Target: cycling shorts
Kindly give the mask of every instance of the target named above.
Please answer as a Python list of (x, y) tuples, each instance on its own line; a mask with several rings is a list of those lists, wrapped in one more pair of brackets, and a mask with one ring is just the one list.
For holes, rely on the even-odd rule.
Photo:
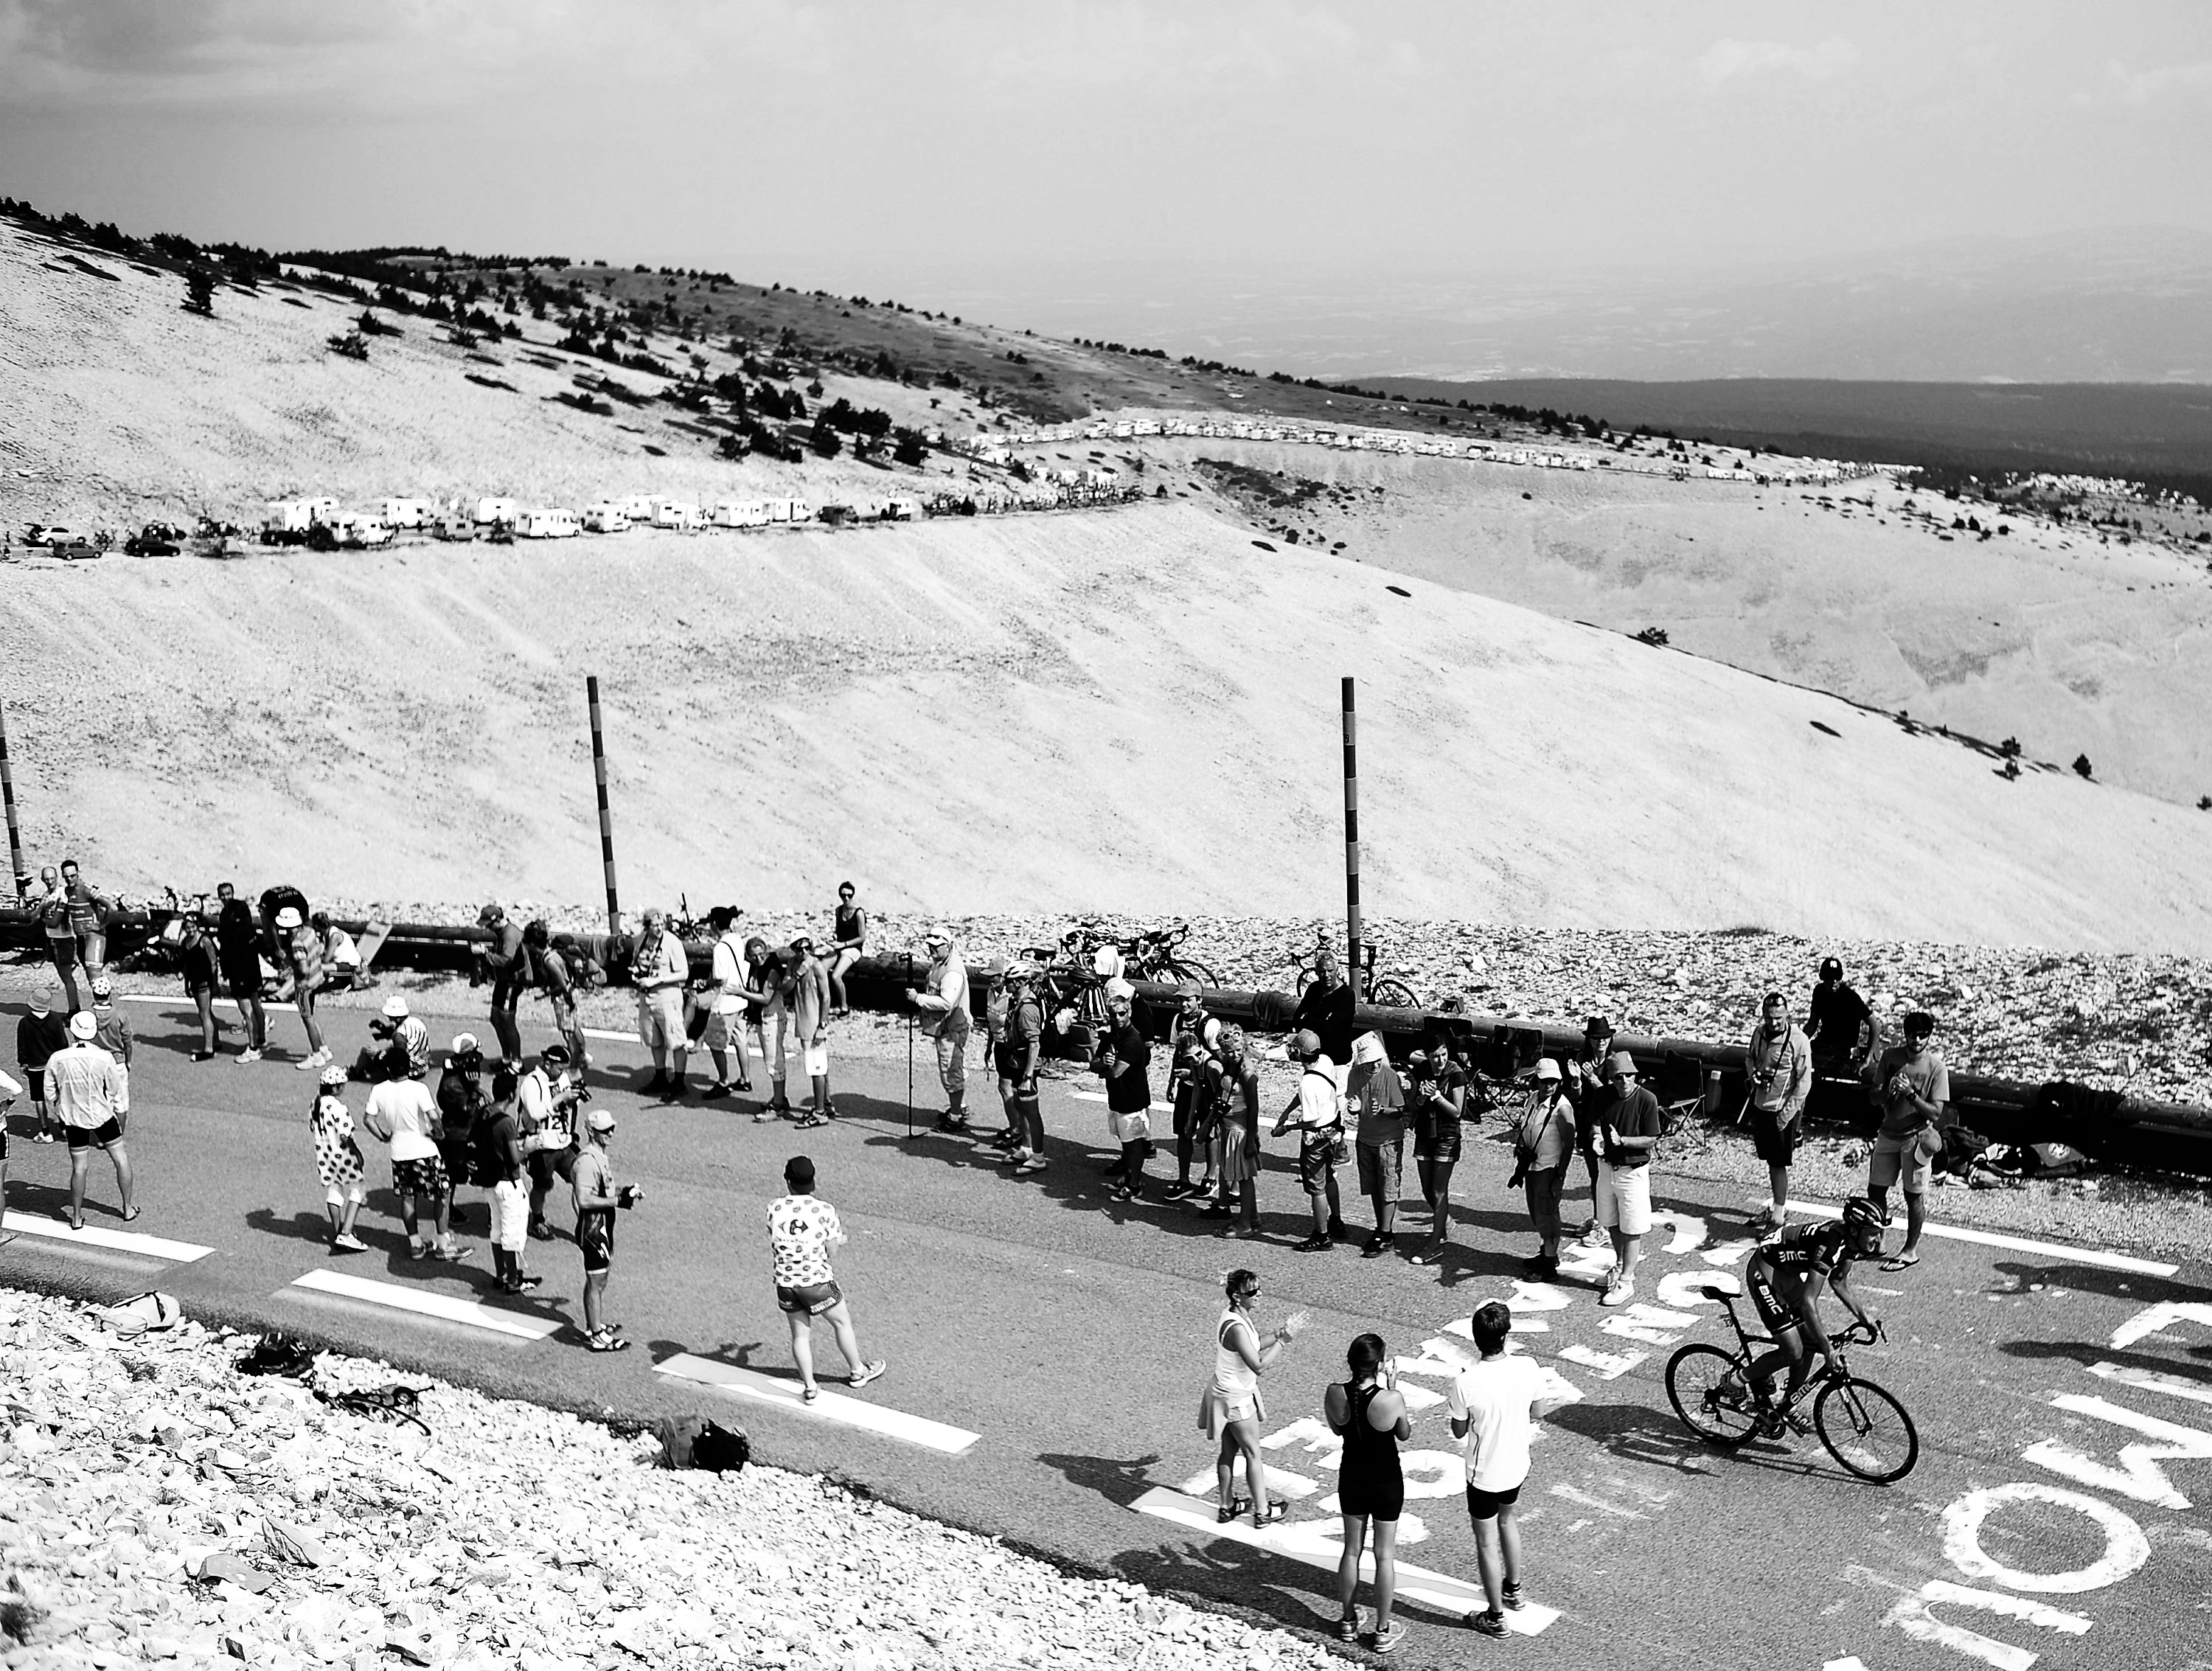
[(1756, 1312), (1771, 1335), (1779, 1342), (1786, 1334), (1802, 1328), (1803, 1320), (1795, 1305), (1780, 1291), (1774, 1280), (1776, 1273), (1763, 1260), (1754, 1258), (1747, 1267), (1746, 1279), (1747, 1289)]

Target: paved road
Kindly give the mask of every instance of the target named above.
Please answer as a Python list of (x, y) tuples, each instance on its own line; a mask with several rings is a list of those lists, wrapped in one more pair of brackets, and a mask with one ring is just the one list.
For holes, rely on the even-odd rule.
[[(131, 1139), (147, 1232), (216, 1250), (187, 1264), (24, 1236), (0, 1254), (0, 1279), (112, 1296), (159, 1283), (201, 1316), (307, 1328), (338, 1345), (504, 1392), (631, 1414), (706, 1408), (735, 1413), (767, 1461), (842, 1474), (890, 1498), (1073, 1561), (1311, 1628), (1333, 1617), (1326, 1561), (1333, 1455), (1308, 1422), (1352, 1335), (1376, 1328), (1400, 1357), (1406, 1384), (1441, 1393), (1465, 1342), (1450, 1330), (1486, 1297), (1515, 1298), (1518, 1263), (1532, 1246), (1494, 1144), (1468, 1145), (1455, 1255), (1440, 1269), (1289, 1250), (1303, 1212), (1287, 1174), (1264, 1179), (1270, 1240), (1230, 1243), (1177, 1208), (1115, 1208), (1097, 1188), (1104, 1111), (1069, 1081), (1048, 1091), (1053, 1169), (1018, 1181), (944, 1140), (904, 1139), (903, 1069), (860, 1063), (839, 1077), (847, 1122), (811, 1134), (750, 1121), (748, 1109), (644, 1106), (626, 1089), (635, 1048), (603, 1046), (599, 1097), (623, 1116), (616, 1169), (648, 1186), (646, 1206), (623, 1218), (612, 1308), (639, 1349), (593, 1357), (567, 1327), (535, 1341), (296, 1290), (297, 1278), (331, 1267), (411, 1291), (489, 1299), (478, 1206), (466, 1267), (410, 1261), (388, 1188), (371, 1194), (366, 1255), (330, 1255), (305, 1127), (310, 1077), (278, 1065), (191, 1064), (186, 1012), (140, 1004)], [(1890, 1488), (1857, 1483), (1809, 1439), (1722, 1456), (1692, 1441), (1669, 1412), (1661, 1375), (1674, 1343), (1723, 1333), (1689, 1283), (1741, 1262), (1740, 1204), (1662, 1186), (1669, 1220), (1641, 1289), (1651, 1313), (1619, 1319), (1572, 1280), (1525, 1299), (1519, 1343), (1580, 1395), (1547, 1425), (1525, 1498), (1529, 1595), (1559, 1615), (1533, 1638), (1487, 1644), (1437, 1607), (1411, 1604), (1405, 1663), (1459, 1663), (1499, 1653), (1531, 1666), (2029, 1666), (2212, 1667), (2212, 1297), (2205, 1272), (2063, 1249), (1934, 1240), (1917, 1271), (1869, 1279), (1893, 1340), (1854, 1358), (1907, 1402), (1924, 1443), (1917, 1471)], [(892, 1369), (860, 1398), (981, 1436), (954, 1455), (775, 1403), (734, 1400), (654, 1371), (678, 1353), (787, 1374), (785, 1334), (768, 1282), (762, 1214), (787, 1156), (804, 1148), (854, 1237), (837, 1263), (868, 1347)], [(1263, 1322), (1300, 1306), (1313, 1326), (1267, 1379), (1274, 1457), (1312, 1485), (1267, 1549), (1181, 1526), (1132, 1506), (1207, 1473), (1212, 1451), (1194, 1422), (1224, 1272), (1243, 1262), (1261, 1273)], [(1471, 1582), (1474, 1561), (1441, 1403), (1418, 1413), (1404, 1560)], [(18, 1114), (11, 1206), (21, 1215), (53, 1209), (67, 1173), (62, 1149), (28, 1145)], [(522, 1315), (574, 1319), (580, 1263), (567, 1242), (532, 1246), (548, 1282)], [(105, 1166), (95, 1162), (94, 1225), (117, 1228)], [(342, 1056), (364, 1042), (365, 1016), (330, 1017)]]

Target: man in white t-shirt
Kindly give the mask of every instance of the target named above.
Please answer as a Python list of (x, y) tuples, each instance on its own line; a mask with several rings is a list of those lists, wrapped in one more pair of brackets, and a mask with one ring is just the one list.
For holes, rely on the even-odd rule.
[(1339, 1079), (1334, 1060), (1323, 1052), (1318, 1036), (1310, 1030), (1300, 1029), (1288, 1045), (1289, 1059), (1302, 1065), (1298, 1093), (1277, 1118), (1271, 1135), (1278, 1136), (1294, 1125), (1299, 1133), (1298, 1172), (1312, 1214), (1313, 1233), (1293, 1246), (1296, 1251), (1325, 1251), (1343, 1230), (1339, 1186), (1334, 1176), (1336, 1145), (1343, 1127)]
[[(422, 1069), (410, 1066), (405, 1077), (376, 1085), (368, 1098), (363, 1119), (371, 1132), (391, 1145), (394, 1189), (398, 1194), (412, 1256), (459, 1261), (468, 1251), (455, 1242), (449, 1230), (451, 1189), (436, 1139), (443, 1129), (435, 1100), (422, 1078)], [(425, 1207), (434, 1223), (434, 1241), (421, 1233), (420, 1220)]]
[(1544, 1396), (1544, 1373), (1533, 1360), (1505, 1352), (1512, 1320), (1508, 1307), (1493, 1300), (1476, 1310), (1469, 1327), (1481, 1361), (1455, 1376), (1448, 1402), (1452, 1434), (1463, 1440), (1468, 1503), (1477, 1543), (1478, 1565), (1489, 1607), (1468, 1616), (1468, 1625), (1491, 1638), (1505, 1635), (1504, 1611), (1522, 1607), (1516, 1500), (1529, 1467), (1533, 1419), (1559, 1402)]
[(811, 1327), (817, 1316), (828, 1321), (849, 1370), (848, 1384), (858, 1388), (884, 1373), (884, 1362), (864, 1360), (848, 1309), (830, 1267), (830, 1249), (847, 1240), (835, 1208), (814, 1194), (815, 1169), (810, 1157), (796, 1156), (787, 1162), (784, 1174), (787, 1194), (771, 1203), (767, 1214), (776, 1298), (788, 1324), (793, 1353), (805, 1402), (812, 1402), (820, 1395), (813, 1369)]
[(641, 913), (640, 934), (632, 964), (633, 979), (638, 991), (639, 1036), (652, 1055), (655, 1072), (642, 1088), (642, 1094), (668, 1103), (683, 1098), (688, 1036), (684, 1024), (683, 999), (690, 972), (688, 955), (681, 941), (665, 928), (665, 915), (655, 907)]
[[(744, 1049), (745, 995), (748, 987), (744, 942), (735, 925), (741, 912), (724, 905), (709, 912), (709, 921), (718, 933), (712, 949), (711, 1006), (702, 1039), (713, 1062), (714, 1079), (702, 1094), (703, 1100), (718, 1100), (750, 1088)], [(729, 1070), (729, 1057), (735, 1054), (737, 1072), (733, 1079)]]

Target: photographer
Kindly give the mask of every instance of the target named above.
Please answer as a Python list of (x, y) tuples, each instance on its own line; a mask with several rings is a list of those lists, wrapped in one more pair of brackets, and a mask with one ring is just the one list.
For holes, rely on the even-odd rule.
[(434, 1091), (442, 1130), (437, 1142), (447, 1177), (449, 1224), (459, 1229), (462, 1208), (454, 1198), (462, 1185), (489, 1186), (490, 1180), (481, 1169), (481, 1127), (489, 1108), (481, 1079), (483, 1060), (477, 1036), (465, 1032), (453, 1036)]
[(549, 924), (543, 918), (532, 920), (524, 929), (524, 944), (530, 964), (532, 986), (546, 998), (554, 1026), (570, 1049), (573, 1066), (580, 1074), (589, 1068), (591, 1061), (579, 1020), (574, 993), (575, 978), (564, 955), (552, 946)]
[(538, 1064), (522, 1076), (518, 1087), (519, 1121), (531, 1179), (527, 1235), (538, 1240), (551, 1240), (554, 1234), (544, 1216), (545, 1203), (555, 1179), (570, 1181), (574, 1165), (577, 1112), (591, 1094), (569, 1073), (569, 1053), (564, 1045), (550, 1045), (541, 1054)]
[(359, 1052), (350, 1078), (374, 1085), (405, 1078), (410, 1072), (427, 1072), (429, 1052), (428, 1030), (423, 1022), (412, 1017), (405, 998), (395, 993), (384, 1000), (380, 1015), (368, 1023), (374, 1043)]
[(586, 1117), (585, 1141), (574, 1157), (570, 1176), (573, 1200), (577, 1217), (577, 1243), (583, 1257), (585, 1277), (583, 1303), (587, 1347), (595, 1353), (624, 1351), (629, 1343), (604, 1320), (604, 1296), (611, 1274), (615, 1237), (614, 1216), (617, 1210), (629, 1208), (643, 1197), (641, 1187), (633, 1184), (615, 1185), (611, 1170), (609, 1148), (617, 1123), (612, 1113), (597, 1109)]

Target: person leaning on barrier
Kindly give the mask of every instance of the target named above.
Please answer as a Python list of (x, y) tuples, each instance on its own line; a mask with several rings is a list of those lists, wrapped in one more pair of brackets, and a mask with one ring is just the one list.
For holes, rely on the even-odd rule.
[(1345, 977), (1342, 966), (1333, 947), (1324, 941), (1316, 951), (1315, 980), (1301, 993), (1291, 1024), (1292, 1030), (1311, 1031), (1317, 1039), (1319, 1050), (1328, 1060), (1340, 1094), (1347, 1083), (1356, 1025), (1357, 992)]
[(308, 922), (322, 939), (325, 969), (320, 991), (351, 991), (361, 985), (361, 956), (353, 937), (336, 924), (327, 910), (311, 913)]

